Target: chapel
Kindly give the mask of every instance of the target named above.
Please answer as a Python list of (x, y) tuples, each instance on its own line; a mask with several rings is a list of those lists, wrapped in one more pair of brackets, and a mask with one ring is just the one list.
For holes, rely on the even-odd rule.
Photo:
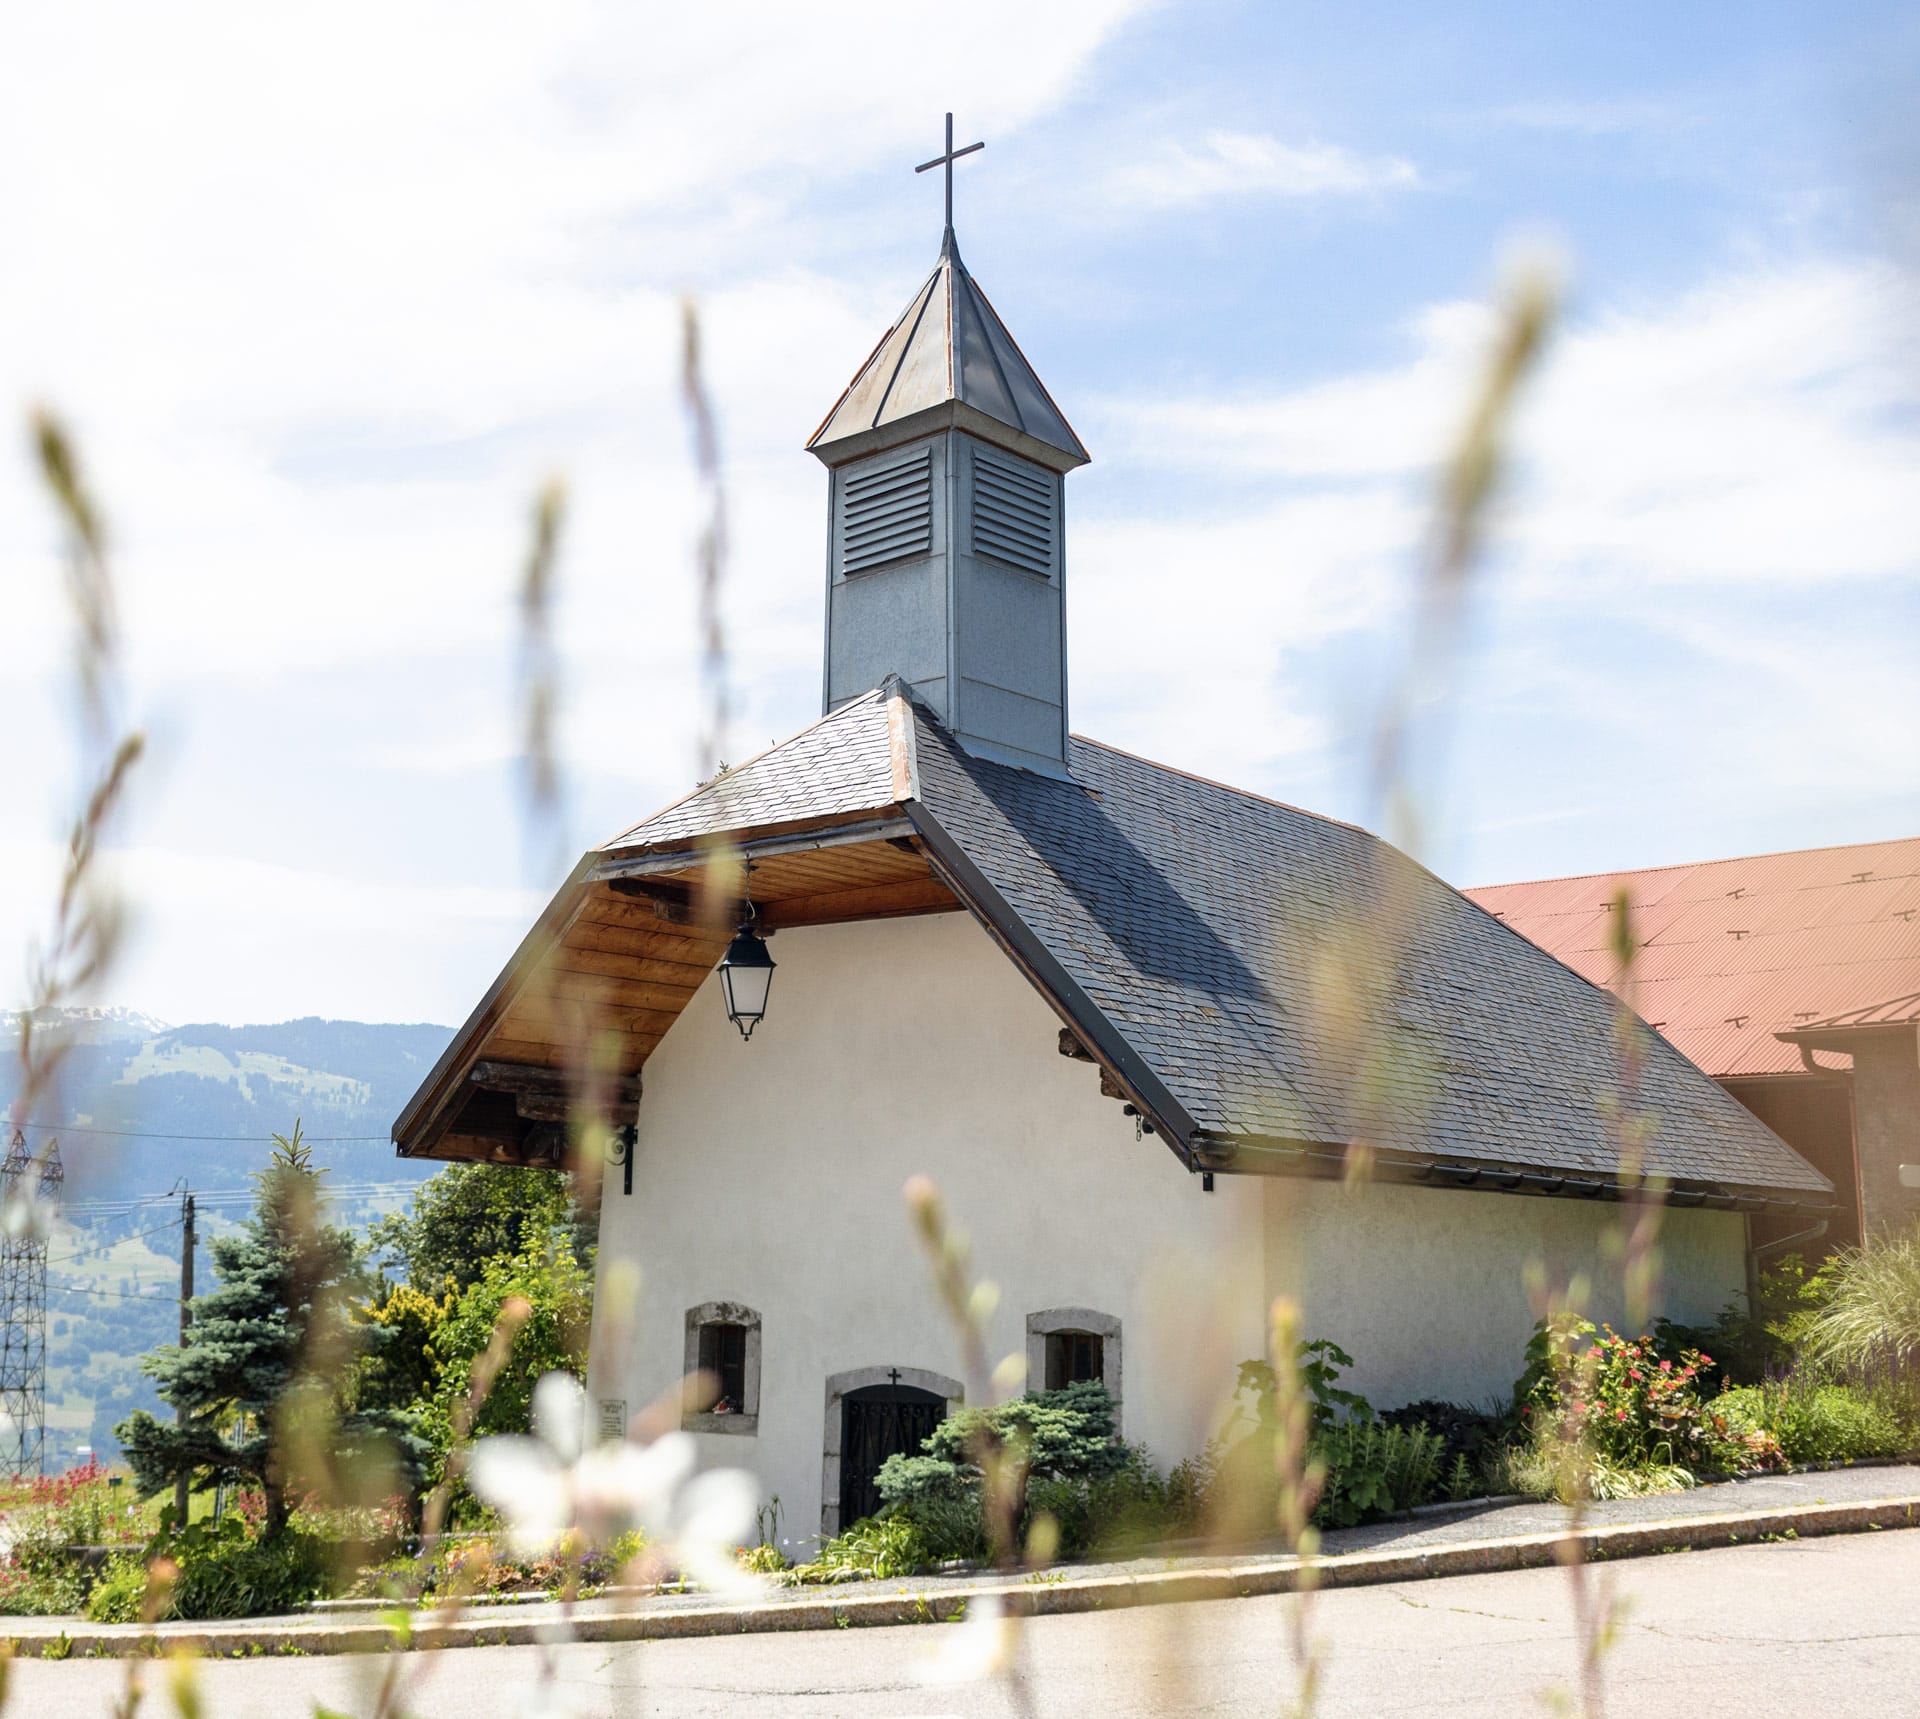
[(1510, 1390), (1535, 1314), (1528, 1274), (1591, 1278), (1597, 1317), (1621, 1317), (1608, 1236), (1648, 1176), (1666, 1188), (1660, 1311), (1704, 1321), (1745, 1287), (1753, 1223), (1802, 1229), (1832, 1204), (1830, 1182), (1660, 1035), (1624, 1066), (1614, 996), (1364, 830), (1079, 737), (1069, 726), (1066, 480), (1091, 457), (962, 259), (953, 230), (949, 220), (935, 264), (806, 444), (826, 475), (822, 716), (790, 739), (707, 782), (584, 856), (394, 1125), (401, 1156), (563, 1166), (569, 1109), (585, 1093), (619, 1131), (603, 1177), (589, 1399), (606, 1437), (703, 1368), (719, 1399), (684, 1416), (715, 1458), (755, 1470), (791, 1533), (828, 1535), (875, 1507), (874, 1472), (968, 1396), (960, 1347), (901, 1199), (909, 1177), (931, 1176), (998, 1298), (987, 1319), (990, 1355), (1023, 1358), (1028, 1388), (1103, 1379), (1125, 1433), (1164, 1468), (1205, 1446), (1240, 1361), (1262, 1355), (1273, 1297), (1298, 1295), (1308, 1328), (1355, 1356), (1350, 1383), (1382, 1408), (1426, 1398), (1481, 1404)]

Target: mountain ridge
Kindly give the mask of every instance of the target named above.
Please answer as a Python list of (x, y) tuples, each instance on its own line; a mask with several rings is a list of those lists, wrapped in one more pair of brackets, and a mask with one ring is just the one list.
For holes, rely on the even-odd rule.
[[(182, 1183), (191, 1187), (232, 1187), (266, 1160), (273, 1135), (290, 1133), (297, 1120), (314, 1144), (315, 1163), (333, 1171), (337, 1182), (415, 1184), (434, 1168), (397, 1159), (388, 1137), (393, 1119), (452, 1037), (452, 1028), (431, 1023), (377, 1023), (306, 1016), (277, 1023), (231, 1025), (210, 1022), (171, 1026), (127, 1008), (40, 1010), (35, 1034), (66, 1045), (52, 1111), (32, 1120), (31, 1137), (59, 1137), (72, 1200), (136, 1199)], [(0, 1060), (0, 1105), (11, 1106), (21, 1084), (17, 1058)], [(18, 1043), (20, 1010), (0, 1016), (0, 1053)]]

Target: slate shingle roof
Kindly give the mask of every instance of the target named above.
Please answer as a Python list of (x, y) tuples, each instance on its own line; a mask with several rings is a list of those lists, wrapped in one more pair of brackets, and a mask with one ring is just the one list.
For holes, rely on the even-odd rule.
[(705, 784), (605, 844), (604, 851), (689, 840), (702, 835), (887, 807), (894, 801), (888, 710), (882, 691), (877, 690), (855, 700), (781, 744)]
[[(1606, 1176), (1618, 1170), (1619, 1145), (1599, 1101), (1620, 1087), (1612, 998), (1363, 831), (1075, 738), (1069, 752), (1074, 784), (971, 758), (924, 712), (916, 712), (916, 767), (923, 802), (1100, 1010), (1114, 1022), (1202, 1132), (1231, 1141), (1284, 1140), (1338, 1145), (1359, 1136), (1392, 1150)], [(1647, 1169), (1680, 1180), (1824, 1195), (1827, 1181), (1662, 1038), (1649, 1034), (1636, 1102), (1658, 1118)], [(1388, 864), (1407, 893), (1404, 953), (1357, 1030), (1339, 1027), (1343, 978), (1369, 959), (1380, 868)]]
[[(1618, 1140), (1601, 1104), (1620, 1084), (1611, 996), (1364, 831), (1076, 738), (1069, 747), (1070, 782), (973, 758), (893, 681), (607, 844), (623, 848), (897, 805), (991, 889), (1044, 961), (1062, 973), (1173, 1103), (1175, 1126), (1195, 1143), (1233, 1144), (1250, 1153), (1367, 1139), (1383, 1149), (1452, 1161), (1606, 1178), (1619, 1170)], [(1635, 1102), (1658, 1119), (1646, 1168), (1678, 1181), (1823, 1201), (1830, 1184), (1659, 1035), (1648, 1035)], [(1374, 986), (1350, 982), (1380, 955), (1382, 877), (1400, 892), (1405, 933)], [(912, 713), (890, 731), (889, 704)]]

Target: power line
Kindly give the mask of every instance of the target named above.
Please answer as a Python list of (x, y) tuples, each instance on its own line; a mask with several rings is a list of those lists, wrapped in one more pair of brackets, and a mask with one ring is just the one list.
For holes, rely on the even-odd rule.
[(51, 1257), (47, 1262), (50, 1266), (74, 1262), (117, 1246), (124, 1242), (141, 1239), (177, 1227), (183, 1220), (179, 1216), (163, 1224), (108, 1241), (103, 1241), (94, 1246), (69, 1255)]
[(92, 1289), (49, 1283), (46, 1289), (46, 1293), (93, 1298), (109, 1298), (133, 1301), (145, 1300), (159, 1302), (174, 1302), (178, 1298), (170, 1291), (161, 1292), (139, 1291), (131, 1292), (108, 1289)]
[[(319, 1191), (326, 1199), (365, 1198), (388, 1193), (415, 1192), (421, 1184), (417, 1182), (393, 1180), (348, 1183), (335, 1186), (322, 1183)], [(60, 1208), (61, 1213), (90, 1212), (110, 1215), (127, 1212), (176, 1198), (175, 1191), (120, 1200), (64, 1201)], [(225, 1189), (196, 1190), (196, 1198), (203, 1202), (226, 1203), (250, 1202), (258, 1197), (258, 1189), (237, 1187)]]

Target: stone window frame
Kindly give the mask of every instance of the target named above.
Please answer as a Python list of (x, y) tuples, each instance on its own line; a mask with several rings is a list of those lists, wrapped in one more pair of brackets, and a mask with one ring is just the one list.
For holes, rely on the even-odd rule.
[(1123, 1366), (1122, 1321), (1117, 1317), (1082, 1307), (1062, 1307), (1031, 1313), (1026, 1317), (1028, 1390), (1037, 1391), (1046, 1388), (1046, 1345), (1048, 1336), (1066, 1333), (1090, 1334), (1102, 1338), (1101, 1380), (1113, 1401), (1116, 1433), (1121, 1427), (1123, 1400)]
[(744, 1304), (724, 1301), (709, 1301), (689, 1308), (685, 1315), (684, 1375), (689, 1378), (699, 1370), (700, 1331), (705, 1325), (736, 1324), (745, 1329), (742, 1401), (737, 1412), (721, 1414), (683, 1410), (682, 1427), (685, 1431), (756, 1437), (760, 1400), (762, 1345), (762, 1322), (760, 1313)]
[(965, 1403), (965, 1387), (958, 1379), (925, 1369), (880, 1365), (834, 1373), (826, 1379), (824, 1418), (821, 1509), (821, 1541), (829, 1540), (840, 1532), (841, 1446), (844, 1397), (853, 1391), (873, 1386), (896, 1384), (920, 1389), (945, 1398), (948, 1416)]

